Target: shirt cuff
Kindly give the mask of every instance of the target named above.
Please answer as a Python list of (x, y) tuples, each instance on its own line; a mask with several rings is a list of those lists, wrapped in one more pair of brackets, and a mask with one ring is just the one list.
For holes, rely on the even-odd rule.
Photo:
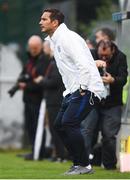
[(84, 85), (80, 85), (80, 88), (83, 90), (87, 90), (87, 87)]

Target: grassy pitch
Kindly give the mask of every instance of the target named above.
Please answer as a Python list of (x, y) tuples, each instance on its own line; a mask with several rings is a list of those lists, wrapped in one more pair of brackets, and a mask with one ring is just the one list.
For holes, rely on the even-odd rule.
[(94, 167), (95, 173), (93, 174), (66, 176), (62, 174), (67, 170), (68, 170), (71, 165), (71, 162), (62, 163), (54, 162), (50, 162), (46, 160), (42, 161), (33, 161), (35, 162), (30, 161), (26, 161), (21, 158), (17, 157), (16, 156), (17, 152), (0, 152), (0, 179), (130, 179), (130, 173), (120, 173), (118, 170), (114, 171), (108, 171), (98, 167)]

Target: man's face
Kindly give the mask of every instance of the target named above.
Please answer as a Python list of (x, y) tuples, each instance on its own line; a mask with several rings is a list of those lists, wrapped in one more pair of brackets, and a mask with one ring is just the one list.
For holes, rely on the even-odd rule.
[(99, 47), (98, 50), (98, 56), (100, 60), (102, 60), (106, 61), (111, 59), (113, 55), (113, 53), (110, 47), (108, 47), (104, 49), (103, 47)]
[(38, 43), (40, 44), (36, 43), (32, 43), (28, 44), (28, 49), (32, 57), (36, 57), (37, 56), (41, 53), (42, 49), (42, 44)]
[(41, 32), (45, 32), (45, 33), (49, 34), (54, 31), (56, 23), (55, 25), (55, 21), (57, 20), (51, 21), (50, 17), (51, 13), (49, 12), (44, 12), (41, 17), (41, 19), (39, 23), (41, 28)]
[(101, 32), (103, 31), (97, 31), (95, 35), (96, 39), (96, 43), (98, 43), (102, 40), (109, 40), (108, 36), (106, 36), (106, 35)]

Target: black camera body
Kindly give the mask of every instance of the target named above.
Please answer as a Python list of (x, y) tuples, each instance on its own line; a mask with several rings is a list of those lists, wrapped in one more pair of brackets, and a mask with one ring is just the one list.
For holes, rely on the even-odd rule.
[(106, 67), (100, 67), (98, 69), (101, 77), (102, 76), (106, 76), (107, 72), (106, 69)]
[(17, 82), (8, 92), (11, 98), (12, 97), (13, 97), (18, 90), (19, 90), (19, 86), (18, 83), (23, 82), (23, 83), (27, 83), (33, 80), (32, 79), (32, 78), (29, 74), (25, 73), (27, 74), (22, 75), (24, 74), (20, 75), (20, 76), (17, 81)]

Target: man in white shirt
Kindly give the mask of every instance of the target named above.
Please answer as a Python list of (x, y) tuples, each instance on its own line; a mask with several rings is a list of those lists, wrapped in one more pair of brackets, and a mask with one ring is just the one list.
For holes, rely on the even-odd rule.
[(62, 79), (66, 89), (63, 94), (64, 98), (62, 103), (61, 108), (55, 121), (55, 128), (63, 142), (73, 159), (73, 166), (65, 173), (68, 175), (79, 174), (92, 173), (93, 171), (88, 159), (88, 155), (85, 149), (84, 140), (80, 130), (80, 125), (82, 121), (88, 114), (96, 105), (102, 98), (104, 93), (104, 86), (95, 63), (89, 50), (86, 46), (86, 42), (76, 33), (68, 29), (64, 22), (64, 16), (59, 10), (55, 9), (45, 9), (41, 17), (40, 23), (39, 23), (41, 27), (41, 31), (46, 33), (49, 35), (47, 39), (49, 40), (53, 47), (54, 55), (56, 62), (57, 66), (62, 77)]

